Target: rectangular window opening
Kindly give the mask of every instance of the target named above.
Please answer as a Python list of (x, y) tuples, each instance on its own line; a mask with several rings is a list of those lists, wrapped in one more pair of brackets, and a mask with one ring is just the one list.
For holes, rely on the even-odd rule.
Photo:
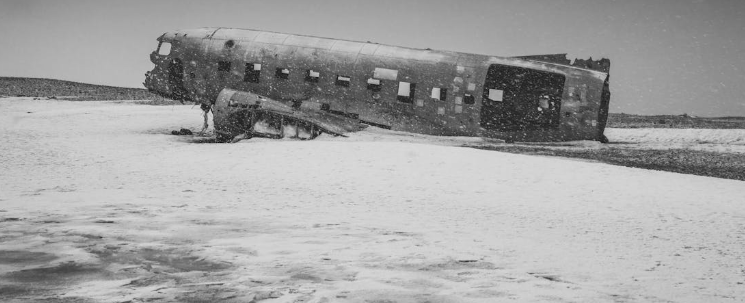
[(375, 91), (376, 92), (381, 90), (382, 86), (382, 81), (378, 79), (373, 78), (369, 78), (367, 81), (367, 90)]
[(539, 99), (539, 107), (543, 110), (547, 110), (550, 108), (549, 104), (550, 100), (548, 96), (541, 96)]
[(488, 96), (487, 98), (492, 101), (501, 102), (503, 101), (503, 90), (493, 89), (489, 89), (488, 92)]
[(169, 55), (171, 51), (171, 43), (167, 42), (161, 42), (159, 45), (158, 50), (158, 54), (161, 55)]
[(399, 82), (398, 94), (397, 95), (397, 100), (401, 102), (408, 103), (413, 103), (413, 101), (415, 94), (416, 83), (403, 82)]
[(475, 104), (475, 97), (473, 95), (469, 94), (465, 94), (465, 95), (463, 100), (464, 104), (471, 105)]
[(257, 83), (259, 83), (260, 76), (261, 70), (261, 64), (255, 63), (246, 63), (245, 66), (244, 82)]
[(447, 88), (443, 88), (435, 87), (432, 90), (431, 94), (431, 98), (436, 99), (441, 101), (445, 101), (446, 100), (447, 92)]
[(219, 61), (218, 64), (218, 71), (223, 72), (229, 72), (231, 68), (231, 62), (227, 61)]
[(288, 79), (290, 74), (289, 69), (279, 67), (281, 68), (276, 68), (275, 77), (275, 78), (280, 79)]
[(305, 80), (306, 82), (317, 83), (319, 82), (320, 74), (320, 72), (309, 69), (306, 74)]
[(383, 68), (375, 68), (373, 74), (373, 78), (385, 80), (397, 80), (398, 71), (396, 70), (387, 69)]
[(347, 76), (345, 76), (337, 75), (335, 83), (335, 85), (345, 87), (349, 87), (351, 82), (351, 78)]

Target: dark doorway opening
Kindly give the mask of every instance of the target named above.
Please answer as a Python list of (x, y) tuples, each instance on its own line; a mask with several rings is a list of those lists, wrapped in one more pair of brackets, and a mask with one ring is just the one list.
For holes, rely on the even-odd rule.
[(169, 66), (168, 83), (171, 93), (171, 98), (175, 100), (187, 100), (187, 92), (184, 86), (183, 80), (184, 78), (184, 68), (182, 60), (179, 58), (175, 58), (171, 60)]
[(481, 111), (480, 127), (490, 130), (497, 130), (506, 131), (554, 128), (559, 127), (561, 98), (565, 81), (565, 75), (519, 67), (494, 64), (489, 67), (484, 87)]

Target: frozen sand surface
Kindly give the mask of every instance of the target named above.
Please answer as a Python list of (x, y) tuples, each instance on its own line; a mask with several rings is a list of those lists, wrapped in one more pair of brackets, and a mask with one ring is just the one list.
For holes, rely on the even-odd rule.
[(73, 279), (46, 285), (41, 294), (22, 293), (14, 301), (37, 297), (86, 298), (104, 302), (120, 302), (142, 297), (178, 302), (193, 298), (242, 302), (265, 297), (267, 302), (359, 302), (378, 300), (396, 302), (738, 302), (745, 299), (745, 260), (742, 245), (745, 234), (744, 182), (628, 168), (575, 160), (520, 155), (448, 146), (478, 142), (478, 138), (436, 138), (373, 130), (354, 134), (349, 138), (320, 138), (314, 141), (248, 140), (233, 144), (196, 144), (190, 138), (165, 135), (173, 129), (201, 126), (200, 110), (187, 106), (160, 107), (128, 104), (0, 99), (1, 140), (0, 151), (0, 229), (5, 257), (12, 251), (39, 251), (38, 260), (0, 263), (0, 287), (17, 290), (34, 283), (34, 273), (74, 263)]

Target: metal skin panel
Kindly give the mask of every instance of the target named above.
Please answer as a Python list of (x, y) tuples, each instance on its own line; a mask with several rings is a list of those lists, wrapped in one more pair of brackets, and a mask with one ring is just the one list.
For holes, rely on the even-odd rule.
[(331, 51), (336, 52), (343, 52), (356, 54), (360, 52), (364, 45), (363, 43), (350, 41), (338, 40), (333, 45), (331, 49)]
[(284, 45), (293, 46), (303, 47), (308, 48), (312, 48), (328, 50), (334, 45), (336, 41), (332, 40), (314, 37), (310, 37), (293, 35), (284, 40)]
[(253, 41), (256, 42), (271, 44), (283, 44), (285, 40), (290, 36), (286, 34), (285, 34), (269, 32), (261, 32), (263, 33), (259, 33)]
[(366, 43), (360, 51), (359, 54), (362, 55), (374, 55), (374, 54), (380, 46), (379, 44)]
[[(274, 100), (296, 102), (303, 108), (327, 108), (332, 112), (352, 114), (367, 122), (401, 131), (438, 135), (481, 136), (516, 141), (602, 140), (601, 113), (604, 82), (608, 74), (572, 66), (528, 60), (431, 50), (423, 50), (369, 43), (239, 29), (204, 28), (164, 34), (157, 40), (173, 43), (171, 54), (163, 56), (153, 52), (150, 59), (157, 66), (148, 73), (144, 84), (151, 91), (173, 98), (174, 88), (169, 83), (169, 62), (178, 57), (184, 64), (183, 86), (188, 95), (182, 98), (208, 104), (214, 104), (220, 91), (226, 88), (263, 95)], [(520, 67), (563, 75), (566, 79), (561, 97), (560, 122), (556, 128), (534, 130), (506, 131), (487, 130), (479, 126), (483, 88), (488, 68), (493, 64)], [(373, 77), (375, 68), (397, 70), (397, 80), (382, 80), (378, 91), (369, 90), (367, 80)], [(416, 83), (415, 95), (410, 103), (397, 101), (397, 88), (400, 81)], [(258, 83), (244, 82), (245, 64), (261, 63), (262, 67)], [(447, 88), (446, 101), (431, 98), (432, 87)], [(275, 79), (275, 68), (286, 68), (291, 71), (288, 79)], [(304, 81), (308, 69), (321, 73), (317, 83)], [(349, 86), (335, 85), (336, 75), (350, 77)], [(218, 71), (218, 61), (230, 61), (231, 71)], [(215, 124), (220, 122), (219, 113), (225, 112), (215, 106)], [(466, 94), (472, 95), (474, 104), (464, 103)], [(226, 48), (227, 40), (233, 40), (232, 47)]]
[(209, 38), (217, 40), (228, 40), (243, 41), (248, 42), (253, 41), (263, 32), (259, 31), (247, 30), (236, 29), (228, 28), (230, 29), (221, 28), (211, 30), (211, 35)]

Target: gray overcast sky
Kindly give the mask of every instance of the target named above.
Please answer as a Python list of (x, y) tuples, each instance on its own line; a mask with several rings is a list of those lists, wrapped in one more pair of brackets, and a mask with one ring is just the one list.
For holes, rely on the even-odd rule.
[(119, 86), (141, 87), (145, 71), (150, 70), (149, 54), (157, 45), (156, 38), (164, 32), (178, 29), (211, 26), (246, 28), (375, 42), (421, 48), (429, 48), (503, 56), (558, 53), (569, 53), (570, 58), (611, 58), (611, 111), (644, 114), (689, 114), (706, 116), (745, 115), (745, 0), (613, 0), (491, 1), (465, 0), (393, 1), (379, 0), (353, 1), (96, 1), (68, 0), (64, 1), (0, 0), (0, 76), (43, 77)]

